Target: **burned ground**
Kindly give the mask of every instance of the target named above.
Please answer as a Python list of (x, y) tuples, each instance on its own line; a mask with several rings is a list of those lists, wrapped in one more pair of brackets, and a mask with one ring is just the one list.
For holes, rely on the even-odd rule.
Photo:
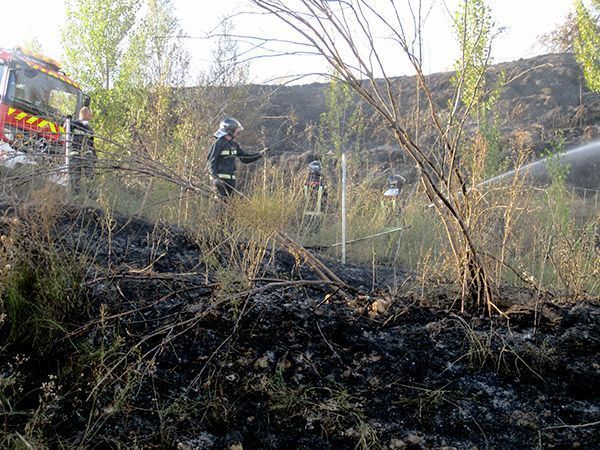
[[(328, 263), (351, 287), (349, 299), (335, 294), (335, 287), (320, 283), (310, 270), (282, 251), (267, 256), (259, 279), (249, 282), (224, 267), (227, 252), (215, 244), (214, 259), (206, 259), (207, 245), (200, 246), (189, 232), (128, 217), (111, 217), (92, 209), (67, 208), (56, 215), (50, 234), (40, 238), (63, 255), (79, 254), (87, 266), (81, 276), (78, 303), (62, 312), (60, 329), (48, 340), (33, 340), (29, 334), (15, 340), (10, 310), (0, 329), (3, 380), (17, 380), (21, 388), (12, 390), (14, 401), (0, 400), (4, 442), (17, 443), (16, 435), (52, 448), (180, 448), (184, 449), (259, 448), (595, 448), (600, 446), (598, 423), (600, 419), (599, 305), (514, 288), (502, 290), (498, 297), (511, 320), (468, 316), (450, 310), (454, 294), (444, 289), (424, 295), (408, 281), (399, 289), (390, 288), (392, 271), (381, 267), (378, 287), (371, 291), (372, 268)], [(33, 208), (4, 205), (3, 236), (16, 224), (32, 235)]]

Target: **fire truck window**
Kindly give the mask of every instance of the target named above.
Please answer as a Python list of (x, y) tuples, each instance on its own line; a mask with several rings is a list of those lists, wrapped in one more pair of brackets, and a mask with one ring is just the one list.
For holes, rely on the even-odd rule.
[(6, 97), (9, 98), (13, 97), (14, 93), (15, 85), (14, 73), (9, 72), (7, 89), (6, 93)]
[(37, 76), (39, 72), (34, 69), (25, 69), (24, 71), (24, 75), (28, 78), (33, 78)]
[(55, 90), (50, 91), (49, 103), (48, 104), (54, 109), (59, 111), (63, 116), (72, 115), (77, 107), (77, 97), (71, 93)]
[(62, 117), (76, 114), (81, 95), (81, 91), (54, 76), (30, 69), (18, 69), (10, 72), (8, 96), (16, 105), (27, 112), (58, 120)]

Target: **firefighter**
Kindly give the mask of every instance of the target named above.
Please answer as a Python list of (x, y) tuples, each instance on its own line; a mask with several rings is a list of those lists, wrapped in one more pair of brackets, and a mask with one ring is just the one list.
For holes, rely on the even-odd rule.
[(386, 187), (385, 191), (383, 192), (382, 205), (386, 210), (390, 210), (393, 212), (397, 212), (400, 206), (400, 196), (403, 186), (405, 182), (405, 178), (400, 175), (396, 174), (392, 174), (387, 178)]
[(233, 118), (225, 118), (221, 122), (218, 130), (214, 134), (215, 141), (209, 150), (207, 157), (207, 167), (211, 181), (217, 193), (220, 198), (227, 199), (235, 192), (236, 180), (236, 157), (243, 163), (251, 163), (256, 161), (265, 156), (270, 149), (267, 147), (255, 154), (250, 154), (243, 150), (235, 140), (243, 129), (241, 123)]
[(320, 217), (324, 214), (327, 198), (327, 193), (326, 188), (322, 174), (321, 166), (320, 162), (315, 160), (308, 164), (307, 171), (307, 177), (304, 184), (305, 209), (304, 216)]
[(79, 195), (81, 188), (81, 180), (83, 174), (90, 182), (93, 178), (94, 172), (94, 168), (97, 158), (94, 142), (94, 133), (90, 123), (92, 116), (92, 110), (85, 106), (80, 109), (79, 119), (71, 122), (72, 145), (69, 155), (69, 183), (73, 195)]

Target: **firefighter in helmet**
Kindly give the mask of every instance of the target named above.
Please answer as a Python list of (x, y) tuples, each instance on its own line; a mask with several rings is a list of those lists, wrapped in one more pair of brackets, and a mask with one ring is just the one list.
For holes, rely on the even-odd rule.
[(81, 183), (82, 175), (85, 175), (87, 181), (92, 181), (94, 173), (94, 168), (97, 158), (94, 142), (94, 133), (90, 123), (92, 116), (92, 112), (89, 107), (83, 106), (79, 113), (79, 120), (73, 120), (71, 123), (72, 142), (71, 149), (69, 153), (69, 183), (71, 190), (74, 195), (79, 195), (81, 188)]
[(251, 163), (256, 161), (263, 157), (270, 149), (265, 147), (261, 152), (253, 154), (248, 153), (242, 149), (236, 140), (240, 132), (244, 129), (239, 121), (233, 118), (225, 118), (221, 121), (219, 129), (214, 134), (215, 141), (210, 148), (207, 157), (207, 167), (211, 181), (219, 197), (226, 199), (230, 197), (235, 191), (236, 181), (236, 159), (238, 159), (243, 163)]
[(315, 160), (309, 163), (307, 169), (307, 177), (303, 189), (304, 189), (305, 205), (304, 216), (320, 217), (323, 216), (327, 201), (327, 193), (322, 174), (321, 166), (320, 162)]
[(387, 179), (386, 188), (382, 196), (382, 205), (385, 209), (393, 212), (397, 212), (400, 208), (400, 196), (403, 186), (406, 181), (405, 178), (400, 175), (396, 174), (391, 174)]

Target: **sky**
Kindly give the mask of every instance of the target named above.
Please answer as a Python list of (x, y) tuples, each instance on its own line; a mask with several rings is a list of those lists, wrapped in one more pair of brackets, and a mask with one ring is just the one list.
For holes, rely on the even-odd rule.
[[(293, 34), (273, 17), (243, 14), (252, 8), (247, 0), (174, 0), (174, 12), (188, 38), (183, 41), (191, 57), (193, 73), (198, 73), (206, 69), (210, 63), (216, 40), (205, 37), (218, 28), (225, 15), (233, 14), (234, 34), (283, 38), (293, 38)], [(553, 29), (562, 22), (573, 7), (573, 0), (488, 0), (496, 25), (505, 29), (495, 42), (492, 53), (494, 62), (501, 62), (530, 57), (545, 52), (538, 41), (541, 35)], [(65, 0), (31, 0), (24, 2), (1, 0), (0, 17), (2, 21), (0, 28), (0, 47), (10, 47), (27, 42), (35, 37), (42, 45), (45, 53), (60, 60), (63, 53), (60, 30), (65, 22)], [(424, 0), (434, 3), (425, 28), (424, 65), (426, 73), (451, 70), (458, 51), (452, 32), (449, 11), (455, 10), (459, 0)], [(324, 72), (328, 71), (326, 64), (318, 58), (293, 56), (284, 58), (263, 58), (252, 61), (250, 67), (251, 81), (261, 83), (293, 79), (297, 74)], [(410, 75), (409, 67), (396, 56), (396, 50), (381, 40), (384, 55), (391, 75)], [(372, 0), (374, 5), (385, 0)], [(399, 5), (407, 0), (398, 0)]]

